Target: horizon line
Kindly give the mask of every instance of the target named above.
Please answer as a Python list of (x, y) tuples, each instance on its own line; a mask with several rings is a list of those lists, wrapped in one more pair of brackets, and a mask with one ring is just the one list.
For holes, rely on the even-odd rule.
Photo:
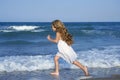
[[(77, 22), (75, 23), (80, 22), (89, 22), (87, 23), (92, 22), (90, 23), (95, 22), (120, 22), (120, 21), (61, 21), (64, 22), (69, 22), (67, 23), (72, 22)], [(21, 22), (19, 23), (23, 22), (30, 23), (31, 21), (1, 21), (0, 23), (4, 22), (8, 23), (7, 22), (9, 23), (10, 22), (12, 23), (13, 22)], [(46, 22), (51, 23), (53, 21), (33, 21), (33, 22), (38, 23), (41, 22)]]

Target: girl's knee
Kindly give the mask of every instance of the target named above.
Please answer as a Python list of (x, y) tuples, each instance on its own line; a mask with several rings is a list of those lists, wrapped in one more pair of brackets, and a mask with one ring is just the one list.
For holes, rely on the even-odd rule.
[(60, 56), (55, 56), (54, 59), (56, 61), (58, 61), (59, 57)]
[(74, 60), (72, 64), (76, 64), (76, 60), (75, 62)]

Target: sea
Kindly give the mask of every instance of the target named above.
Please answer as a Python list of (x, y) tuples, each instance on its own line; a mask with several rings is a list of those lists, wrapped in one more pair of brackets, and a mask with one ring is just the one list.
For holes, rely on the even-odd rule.
[[(58, 51), (57, 46), (58, 45), (47, 40), (47, 35), (51, 35), (52, 38), (55, 38), (55, 32), (52, 31), (51, 26), (51, 22), (0, 22), (0, 72), (4, 72), (4, 71), (8, 72), (19, 71), (32, 71), (41, 70), (54, 69), (54, 60), (53, 60), (55, 55)], [(88, 66), (88, 68), (105, 68), (120, 67), (120, 22), (64, 22), (65, 27), (68, 29), (69, 33), (71, 33), (73, 37), (74, 43), (72, 47), (75, 51), (77, 55), (77, 60), (84, 65)], [(73, 69), (77, 69), (77, 67), (73, 65), (68, 63), (62, 59), (59, 60), (60, 65), (60, 69), (67, 69), (65, 68)]]

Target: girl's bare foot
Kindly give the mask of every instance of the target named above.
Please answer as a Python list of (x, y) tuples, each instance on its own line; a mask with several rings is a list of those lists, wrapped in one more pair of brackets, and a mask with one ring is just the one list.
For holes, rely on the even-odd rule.
[(88, 69), (86, 65), (84, 69), (85, 71), (85, 76), (89, 76)]
[(57, 76), (59, 75), (59, 72), (53, 72), (49, 74)]

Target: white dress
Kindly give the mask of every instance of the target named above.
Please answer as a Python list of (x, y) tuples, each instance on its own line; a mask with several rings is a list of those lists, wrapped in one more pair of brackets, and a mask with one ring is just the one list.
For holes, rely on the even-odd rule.
[(73, 63), (73, 61), (75, 61), (77, 57), (77, 56), (75, 52), (72, 47), (68, 45), (65, 41), (61, 40), (59, 40), (57, 45), (58, 47), (58, 51), (56, 55), (56, 56), (60, 56), (61, 57), (66, 61), (69, 63)]

